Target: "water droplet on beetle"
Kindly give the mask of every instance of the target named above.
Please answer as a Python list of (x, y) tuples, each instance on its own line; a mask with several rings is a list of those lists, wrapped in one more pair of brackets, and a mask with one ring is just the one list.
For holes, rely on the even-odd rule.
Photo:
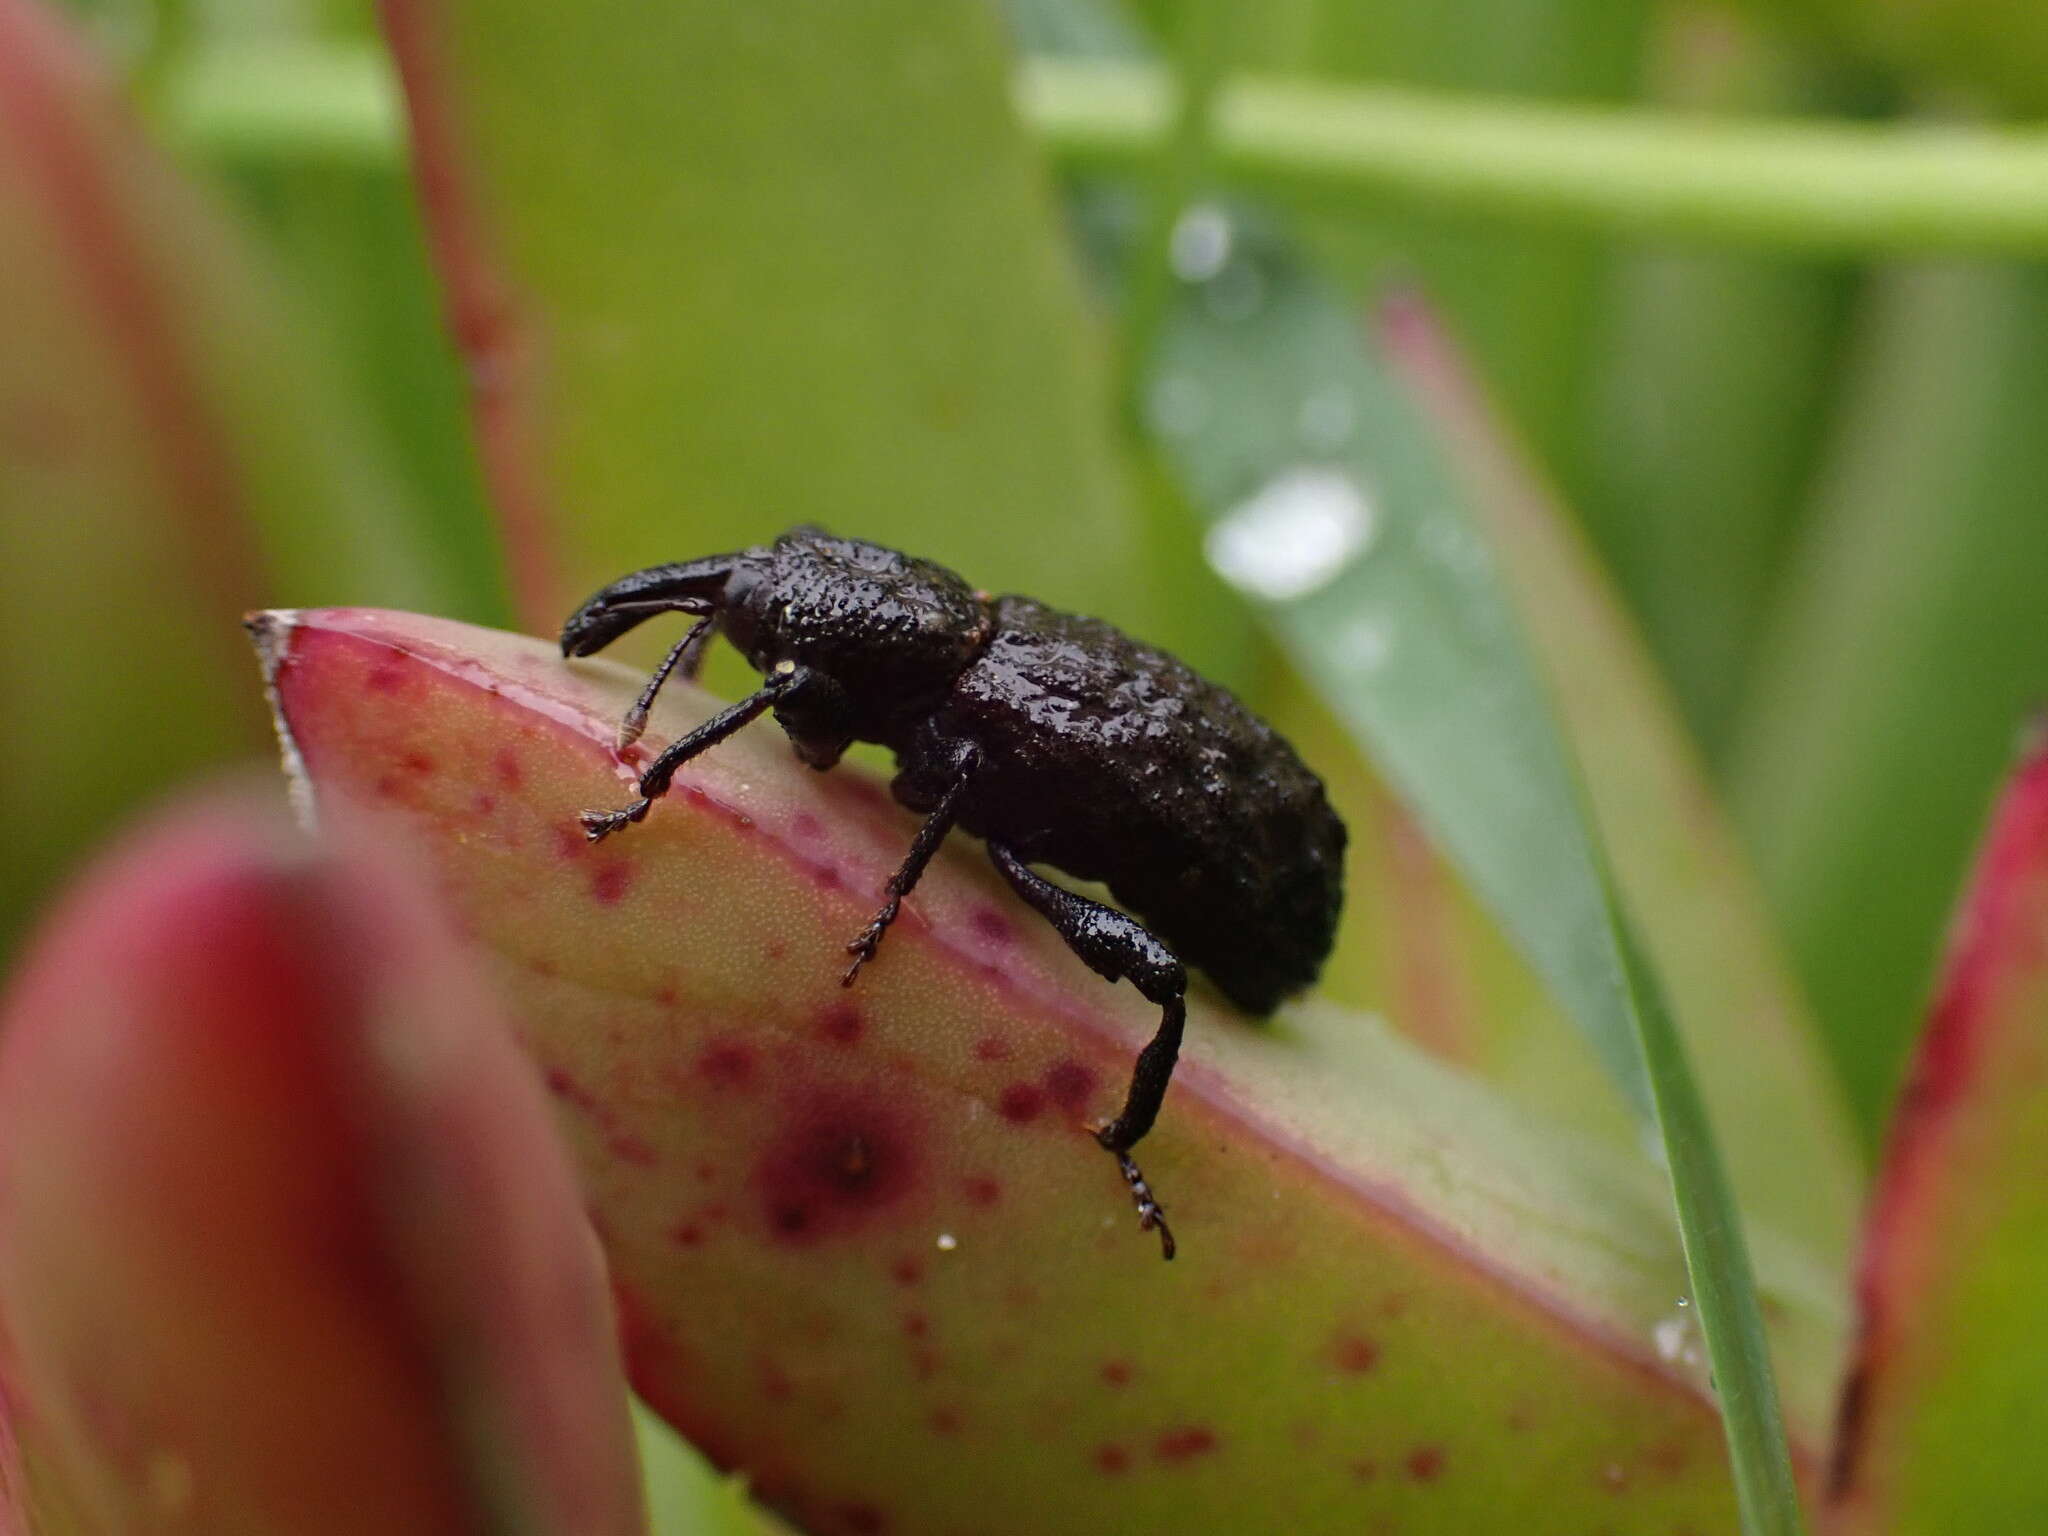
[(1223, 209), (1213, 203), (1198, 203), (1187, 208), (1176, 221), (1169, 239), (1169, 259), (1173, 272), (1184, 281), (1194, 283), (1210, 281), (1222, 271), (1229, 260), (1235, 242), (1231, 222)]
[(1378, 512), (1358, 482), (1344, 471), (1326, 466), (1306, 466), (1285, 470), (1252, 494), (1209, 530), (1204, 547), (1209, 563), (1226, 581), (1258, 598), (1283, 601), (1304, 596), (1325, 586), (1370, 547), (1377, 533)]

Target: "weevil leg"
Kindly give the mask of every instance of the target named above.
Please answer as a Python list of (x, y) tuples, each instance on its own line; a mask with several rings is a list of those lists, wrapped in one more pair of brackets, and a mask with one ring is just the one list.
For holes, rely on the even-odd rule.
[(1111, 982), (1128, 978), (1145, 998), (1162, 1008), (1160, 1025), (1137, 1059), (1123, 1108), (1113, 1121), (1094, 1130), (1100, 1145), (1115, 1156), (1136, 1205), (1141, 1229), (1158, 1229), (1165, 1259), (1173, 1259), (1176, 1246), (1162, 1209), (1129, 1152), (1147, 1134), (1155, 1122), (1176, 1065), (1184, 1030), (1186, 967), (1162, 941), (1129, 915), (1074, 893), (1039, 876), (1007, 846), (991, 842), (988, 849), (992, 862), (1019, 896), (1047, 920), (1085, 964)]
[(774, 706), (777, 701), (801, 683), (806, 669), (793, 667), (776, 673), (762, 688), (720, 711), (666, 747), (641, 775), (638, 784), (641, 797), (631, 805), (612, 811), (585, 811), (578, 816), (588, 839), (594, 843), (626, 826), (644, 820), (653, 801), (665, 795), (676, 772), (691, 759), (729, 737)]
[(638, 740), (644, 731), (653, 702), (671, 673), (679, 670), (686, 680), (694, 680), (700, 668), (715, 616), (707, 614), (698, 619), (668, 652), (622, 720), (617, 734), (617, 747), (621, 752)]
[(918, 831), (905, 858), (885, 887), (886, 901), (859, 935), (845, 947), (855, 957), (842, 977), (842, 986), (850, 986), (867, 960), (872, 959), (886, 931), (899, 915), (902, 901), (912, 892), (927, 866), (955, 822), (963, 796), (978, 760), (978, 751), (971, 746), (963, 748), (955, 759), (950, 783)]

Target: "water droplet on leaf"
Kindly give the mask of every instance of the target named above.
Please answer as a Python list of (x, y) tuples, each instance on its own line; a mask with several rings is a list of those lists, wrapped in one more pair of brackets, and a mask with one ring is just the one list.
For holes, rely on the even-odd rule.
[(1358, 482), (1342, 470), (1323, 465), (1285, 470), (1247, 498), (1211, 529), (1204, 543), (1208, 561), (1226, 581), (1255, 596), (1276, 602), (1301, 597), (1326, 585), (1370, 546), (1377, 532), (1378, 512)]

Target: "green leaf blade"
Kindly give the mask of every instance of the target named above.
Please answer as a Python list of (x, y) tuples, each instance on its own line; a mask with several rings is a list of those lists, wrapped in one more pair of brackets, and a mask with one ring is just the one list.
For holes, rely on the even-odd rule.
[[(1746, 1528), (1753, 1533), (1798, 1531), (1800, 1514), (1758, 1304), (1735, 1208), (1682, 1045), (1623, 926), (1577, 776), (1489, 549), (1421, 416), (1365, 355), (1341, 305), (1275, 241), (1186, 304), (1161, 353), (1160, 384), (1166, 403), (1206, 399), (1208, 421), (1168, 408), (1160, 425), (1195, 502), (1219, 516), (1210, 533), (1211, 555), (1264, 609), (1284, 645), (1381, 764), (1543, 974), (1661, 1145), (1675, 1192), (1701, 1322), (1723, 1386), (1722, 1406)], [(1334, 399), (1351, 430), (1318, 442), (1317, 409)], [(1232, 276), (1254, 303), (1222, 287)]]
[(1114, 438), (1108, 364), (1057, 230), (1039, 164), (1012, 111), (996, 19), (978, 8), (890, 3), (804, 13), (696, 2), (649, 9), (617, 0), (565, 8), (535, 0), (388, 0), (383, 13), (405, 81), (436, 253), (473, 371), (487, 468), (519, 569), (521, 621), (544, 630), (598, 584), (633, 566), (755, 544), (806, 520), (939, 559), (994, 587), (1043, 593), (1215, 662), (1232, 654), (1226, 631), (1176, 603), (1171, 556), (1142, 518)]

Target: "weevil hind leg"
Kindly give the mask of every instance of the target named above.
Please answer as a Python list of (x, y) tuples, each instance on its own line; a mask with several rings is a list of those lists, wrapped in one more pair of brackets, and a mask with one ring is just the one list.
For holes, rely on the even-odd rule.
[(1129, 979), (1144, 997), (1162, 1009), (1157, 1031), (1139, 1054), (1121, 1112), (1094, 1132), (1098, 1143), (1115, 1157), (1138, 1211), (1141, 1229), (1159, 1231), (1164, 1258), (1172, 1259), (1177, 1249), (1162, 1207), (1129, 1152), (1154, 1125), (1178, 1059), (1185, 1023), (1186, 967), (1160, 939), (1129, 915), (1070, 891), (1038, 875), (1007, 846), (991, 842), (988, 852), (996, 868), (1022, 899), (1042, 915), (1083, 962), (1110, 981)]

